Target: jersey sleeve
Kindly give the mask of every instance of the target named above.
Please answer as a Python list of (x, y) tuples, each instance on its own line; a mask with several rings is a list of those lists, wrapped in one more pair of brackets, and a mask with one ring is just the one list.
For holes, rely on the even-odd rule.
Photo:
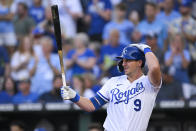
[(150, 81), (149, 77), (147, 75), (146, 78), (147, 83), (153, 90), (154, 91), (156, 92), (157, 91), (161, 88), (162, 83), (162, 79), (161, 77), (161, 82), (159, 86), (154, 86)]
[(109, 102), (110, 101), (109, 98), (109, 90), (111, 86), (111, 82), (112, 80), (111, 79), (107, 81), (103, 86), (97, 93), (97, 95), (99, 95), (105, 102)]

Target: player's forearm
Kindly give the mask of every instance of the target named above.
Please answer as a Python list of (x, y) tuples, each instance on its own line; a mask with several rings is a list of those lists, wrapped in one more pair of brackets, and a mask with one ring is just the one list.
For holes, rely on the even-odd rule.
[(63, 86), (61, 89), (61, 95), (65, 101), (66, 100), (68, 99), (70, 100), (76, 104), (82, 109), (88, 112), (91, 112), (96, 110), (103, 106), (105, 103), (106, 105), (106, 101), (103, 100), (105, 99), (103, 99), (97, 94), (93, 97), (90, 98), (90, 99), (83, 97), (76, 93), (76, 91), (75, 91), (71, 88), (68, 86)]
[(90, 100), (90, 99), (80, 96), (80, 100), (76, 103), (80, 108), (88, 112), (91, 112), (95, 110), (95, 108), (93, 104)]
[(161, 81), (161, 73), (160, 66), (158, 60), (155, 55), (151, 52), (149, 52), (145, 54), (146, 61), (148, 66), (149, 71), (148, 73), (150, 80), (151, 81), (153, 85), (157, 86), (160, 85)]
[(145, 54), (145, 56), (148, 68), (150, 69), (148, 70), (156, 70), (154, 69), (159, 70), (160, 68), (160, 67), (157, 57), (151, 52), (149, 52)]

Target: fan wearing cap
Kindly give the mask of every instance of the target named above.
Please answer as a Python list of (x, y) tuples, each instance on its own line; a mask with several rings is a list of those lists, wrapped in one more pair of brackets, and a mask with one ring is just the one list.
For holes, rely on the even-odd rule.
[[(130, 44), (123, 49), (121, 56), (117, 57), (119, 61), (118, 65), (119, 71), (126, 73), (120, 76), (110, 78), (96, 94), (95, 96), (89, 99), (78, 95), (75, 91), (68, 87), (61, 87), (61, 94), (64, 99), (69, 97), (72, 102), (74, 102), (82, 109), (89, 112), (97, 110), (105, 104), (108, 103), (107, 110), (107, 116), (103, 126), (106, 131), (145, 131), (147, 128), (148, 122), (150, 118), (153, 108), (158, 91), (160, 90), (162, 81), (160, 67), (159, 63), (156, 57), (148, 45), (144, 44)], [(147, 75), (143, 75), (142, 69), (146, 63), (149, 70)]]

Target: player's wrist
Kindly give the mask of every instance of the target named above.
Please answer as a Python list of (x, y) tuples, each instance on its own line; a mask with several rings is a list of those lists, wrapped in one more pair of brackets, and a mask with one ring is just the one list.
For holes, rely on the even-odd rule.
[(145, 48), (144, 50), (144, 54), (149, 53), (147, 52), (152, 52), (150, 48)]
[(75, 103), (76, 103), (80, 100), (80, 96), (77, 92), (75, 96), (75, 97), (71, 99), (70, 100)]

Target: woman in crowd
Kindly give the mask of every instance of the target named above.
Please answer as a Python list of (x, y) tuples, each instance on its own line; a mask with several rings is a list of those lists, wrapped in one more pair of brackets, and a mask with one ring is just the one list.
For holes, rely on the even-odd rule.
[(11, 103), (14, 95), (15, 95), (16, 91), (15, 83), (14, 82), (12, 78), (10, 77), (6, 77), (8, 78), (5, 78), (2, 91), (0, 91), (0, 104), (7, 103)]
[(188, 50), (184, 49), (184, 40), (181, 34), (176, 34), (171, 37), (170, 46), (170, 50), (168, 50), (165, 54), (165, 58), (164, 56), (165, 61), (165, 65), (169, 68), (169, 74), (173, 76), (175, 80), (181, 83), (188, 83), (190, 82), (189, 78), (188, 73), (187, 74), (189, 64), (191, 60), (191, 58)]
[(23, 37), (19, 45), (19, 46), (18, 50), (16, 50), (11, 59), (11, 75), (14, 80), (15, 81), (19, 81), (25, 78), (26, 79), (28, 79), (30, 77), (29, 74), (28, 67), (27, 69), (30, 59), (33, 57), (35, 57), (32, 46), (32, 41), (29, 36), (24, 36), (26, 37)]
[(94, 67), (96, 63), (96, 58), (94, 52), (88, 48), (87, 47), (88, 41), (88, 37), (87, 35), (83, 33), (78, 33), (80, 34), (77, 34), (74, 40), (74, 49), (70, 50), (67, 55), (66, 59), (66, 63), (65, 64), (67, 69), (71, 69), (72, 73), (72, 77), (74, 75), (79, 75), (83, 74), (87, 72), (92, 72)]
[(72, 86), (74, 89), (75, 90), (81, 95), (83, 96), (84, 94), (85, 87), (83, 86), (85, 86), (83, 77), (80, 75), (75, 75), (73, 78), (72, 82)]

